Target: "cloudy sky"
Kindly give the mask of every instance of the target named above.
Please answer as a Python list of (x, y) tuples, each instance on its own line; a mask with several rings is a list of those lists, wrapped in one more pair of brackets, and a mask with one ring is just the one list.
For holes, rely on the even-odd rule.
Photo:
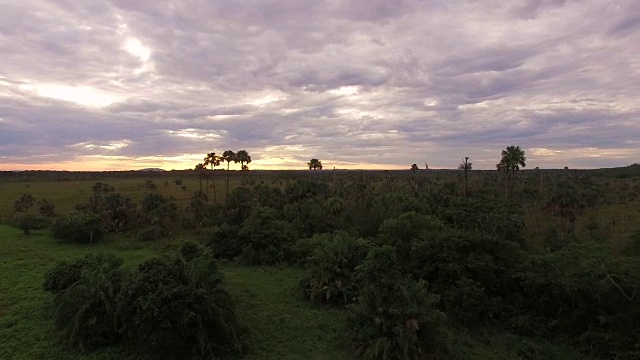
[(413, 162), (435, 168), (456, 168), (463, 156), (469, 156), (475, 168), (492, 169), (499, 160), (501, 148), (518, 144), (526, 151), (528, 166), (585, 168), (623, 166), (640, 161), (640, 2), (636, 0), (250, 0), (231, 1), (197, 0), (154, 1), (0, 0), (0, 170), (32, 169), (104, 170), (161, 167), (167, 169), (192, 168), (206, 152), (245, 149), (252, 155), (251, 169), (302, 168), (311, 157), (321, 158), (326, 168), (408, 168)]

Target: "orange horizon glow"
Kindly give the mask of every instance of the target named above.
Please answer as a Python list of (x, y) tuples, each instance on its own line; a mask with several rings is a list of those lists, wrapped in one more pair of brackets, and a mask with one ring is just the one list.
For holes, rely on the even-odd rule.
[[(148, 168), (156, 168), (168, 171), (173, 170), (186, 170), (193, 169), (195, 165), (202, 162), (201, 155), (187, 155), (176, 157), (145, 157), (141, 158), (117, 157), (89, 157), (61, 162), (48, 162), (33, 164), (15, 163), (0, 163), (0, 171), (106, 171), (123, 171), (138, 170)], [(308, 170), (307, 162), (284, 158), (273, 158), (269, 159), (261, 159), (253, 161), (249, 164), (250, 170)], [(409, 169), (409, 166), (402, 166), (390, 164), (348, 163), (346, 162), (323, 160), (324, 170), (330, 170), (334, 168), (342, 170), (402, 170)], [(240, 170), (240, 164), (230, 163), (230, 170)], [(217, 170), (227, 170), (227, 163), (215, 168)]]

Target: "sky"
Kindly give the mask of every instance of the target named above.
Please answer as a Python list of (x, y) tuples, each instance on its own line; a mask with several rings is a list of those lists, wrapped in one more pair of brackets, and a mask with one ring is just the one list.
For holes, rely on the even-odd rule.
[(528, 168), (592, 168), (624, 166), (640, 161), (640, 4), (637, 0), (240, 0), (156, 0), (152, 1), (0, 0), (0, 170), (121, 170), (147, 168), (187, 169), (202, 161), (205, 153), (245, 149), (252, 157), (251, 169), (304, 169), (310, 158), (319, 158), (326, 169), (407, 169), (414, 163), (432, 168), (456, 168), (466, 155), (475, 169), (494, 169), (503, 148), (516, 144), (525, 150)]

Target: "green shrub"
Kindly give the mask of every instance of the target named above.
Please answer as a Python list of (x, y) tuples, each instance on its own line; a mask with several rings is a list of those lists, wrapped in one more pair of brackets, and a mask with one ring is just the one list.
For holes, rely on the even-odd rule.
[(303, 267), (307, 265), (309, 257), (311, 257), (314, 251), (325, 244), (333, 239), (334, 235), (327, 233), (314, 234), (311, 238), (300, 239), (293, 245), (292, 250), (292, 262), (298, 266), (302, 266)]
[(480, 325), (484, 322), (497, 321), (506, 316), (511, 304), (509, 303), (512, 296), (520, 291), (520, 286), (515, 276), (525, 258), (522, 249), (514, 242), (462, 231), (448, 231), (437, 233), (425, 233), (413, 242), (409, 269), (413, 275), (428, 282), (432, 291), (442, 295), (442, 304), (447, 313), (453, 318), (467, 325)]
[(265, 207), (258, 207), (253, 210), (250, 215), (242, 224), (239, 234), (242, 246), (242, 257), (244, 262), (251, 264), (271, 264), (292, 262), (291, 250), (294, 242), (294, 236), (288, 223), (279, 219), (279, 215), (275, 210)]
[(87, 212), (73, 212), (59, 219), (53, 223), (52, 230), (54, 236), (58, 238), (80, 243), (91, 243), (102, 240), (103, 235), (102, 220), (98, 215), (86, 213)]
[(241, 254), (241, 245), (238, 233), (239, 233), (239, 227), (226, 224), (222, 224), (220, 225), (209, 228), (203, 231), (202, 240), (206, 244), (212, 249), (215, 257), (228, 259), (232, 259)]
[[(110, 255), (89, 255), (73, 263), (57, 264), (47, 277), (44, 287), (56, 293), (54, 300), (55, 310), (54, 324), (65, 344), (70, 347), (83, 351), (87, 351), (115, 343), (119, 338), (118, 325), (115, 315), (116, 305), (115, 301), (126, 275), (120, 268), (122, 260)], [(77, 275), (77, 280), (70, 284)]]
[(93, 258), (90, 254), (84, 257), (76, 259), (72, 261), (64, 260), (57, 262), (45, 275), (45, 280), (43, 286), (44, 290), (54, 294), (64, 291), (80, 279), (83, 269), (88, 268)]
[(367, 243), (362, 239), (357, 239), (345, 233), (340, 233), (329, 237), (328, 241), (318, 246), (307, 260), (307, 267), (306, 276), (300, 282), (303, 294), (312, 301), (330, 304), (347, 304), (354, 301), (359, 289), (356, 279), (355, 268), (361, 264), (366, 255), (368, 248)]
[(23, 231), (24, 234), (29, 234), (33, 230), (40, 230), (46, 228), (49, 224), (49, 220), (44, 217), (26, 213), (19, 215), (13, 219), (13, 226)]
[(437, 358), (445, 353), (445, 345), (446, 339), (442, 330), (446, 319), (444, 314), (436, 309), (439, 300), (438, 296), (429, 292), (426, 282), (412, 280), (401, 274), (396, 258), (395, 249), (386, 245), (385, 247), (372, 249), (364, 262), (358, 269), (363, 285), (357, 302), (350, 306), (350, 314), (347, 320), (347, 327), (351, 344), (357, 356), (365, 359), (386, 360), (417, 360)]
[(180, 257), (151, 259), (141, 264), (136, 272), (122, 290), (118, 298), (118, 318), (122, 324), (121, 333), (142, 353), (158, 358), (190, 358), (194, 356), (210, 358), (214, 356), (242, 354), (245, 350), (243, 339), (243, 330), (235, 313), (234, 303), (222, 284), (222, 276), (212, 259), (206, 256), (200, 256), (188, 261)]

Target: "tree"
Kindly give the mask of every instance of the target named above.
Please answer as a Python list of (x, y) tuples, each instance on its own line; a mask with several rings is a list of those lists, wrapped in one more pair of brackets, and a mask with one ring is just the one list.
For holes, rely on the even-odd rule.
[(119, 340), (118, 323), (115, 317), (116, 305), (116, 298), (126, 278), (126, 273), (121, 267), (123, 260), (112, 255), (95, 255), (89, 254), (84, 257), (73, 262), (59, 262), (46, 275), (44, 288), (54, 294), (54, 304), (56, 308), (54, 319), (54, 324), (65, 344), (83, 351), (89, 351), (107, 345), (111, 345)]
[(202, 186), (202, 178), (205, 170), (205, 166), (201, 163), (200, 163), (196, 165), (194, 169), (198, 173), (200, 189), (200, 192), (203, 193)]
[(193, 246), (185, 246), (181, 248), (181, 256), (150, 259), (141, 264), (131, 278), (122, 288), (117, 297), (117, 309), (116, 318), (121, 323), (120, 331), (130, 344), (142, 353), (151, 355), (155, 358), (170, 358), (174, 359), (193, 358), (203, 359), (234, 358), (245, 351), (246, 331), (237, 317), (233, 299), (224, 286), (223, 277), (214, 260), (206, 253)]
[(445, 315), (437, 309), (439, 300), (438, 296), (429, 292), (427, 283), (421, 280), (415, 280), (404, 275), (399, 271), (395, 251), (392, 247), (384, 246), (370, 251), (365, 260), (356, 270), (362, 285), (356, 303), (350, 306), (350, 312), (347, 318), (347, 335), (356, 355), (360, 358), (372, 360), (412, 360), (445, 358), (446, 344), (443, 326), (446, 321)]
[(19, 199), (15, 201), (14, 206), (15, 211), (18, 212), (23, 212), (26, 214), (30, 213), (29, 212), (29, 208), (35, 205), (36, 198), (34, 197), (29, 193), (26, 193), (21, 195)]
[(42, 216), (51, 217), (55, 216), (55, 205), (52, 201), (48, 201), (45, 197), (37, 202), (38, 210), (38, 211)]
[(226, 185), (225, 183), (226, 189), (226, 199), (228, 198), (229, 194), (229, 171), (230, 163), (231, 161), (235, 161), (236, 157), (236, 153), (231, 150), (225, 150), (222, 156), (222, 159), (227, 162), (227, 168)]
[[(220, 165), (223, 158), (215, 154), (215, 152), (210, 152), (212, 153), (208, 153), (204, 159), (204, 165), (205, 167), (209, 165), (211, 165), (211, 170), (213, 171), (215, 166), (216, 167)], [(217, 199), (215, 183), (215, 179), (213, 179), (214, 198), (214, 202), (217, 203)], [(207, 178), (207, 202), (208, 200), (208, 187), (209, 189), (208, 182), (208, 175)]]
[(466, 198), (468, 191), (468, 171), (472, 169), (472, 163), (468, 162), (469, 157), (466, 157), (463, 159), (463, 163), (459, 164), (458, 170), (464, 170), (465, 178), (465, 190), (464, 194)]
[(311, 159), (307, 165), (308, 165), (309, 170), (315, 170), (317, 169), (322, 170), (323, 167), (321, 161), (318, 159), (314, 158), (312, 159)]
[(415, 172), (414, 173), (418, 171), (419, 169), (417, 165), (417, 163), (416, 165), (415, 163), (411, 165), (411, 171)]
[(241, 164), (241, 169), (244, 170), (248, 170), (248, 165), (251, 161), (251, 157), (246, 150), (239, 150), (236, 154), (236, 159), (233, 160), (236, 162), (240, 162)]
[(502, 157), (500, 161), (496, 166), (499, 170), (507, 172), (509, 176), (508, 189), (509, 195), (511, 195), (513, 190), (513, 177), (516, 171), (518, 171), (522, 166), (522, 168), (526, 167), (526, 160), (525, 153), (519, 146), (515, 146), (511, 145), (501, 152)]

